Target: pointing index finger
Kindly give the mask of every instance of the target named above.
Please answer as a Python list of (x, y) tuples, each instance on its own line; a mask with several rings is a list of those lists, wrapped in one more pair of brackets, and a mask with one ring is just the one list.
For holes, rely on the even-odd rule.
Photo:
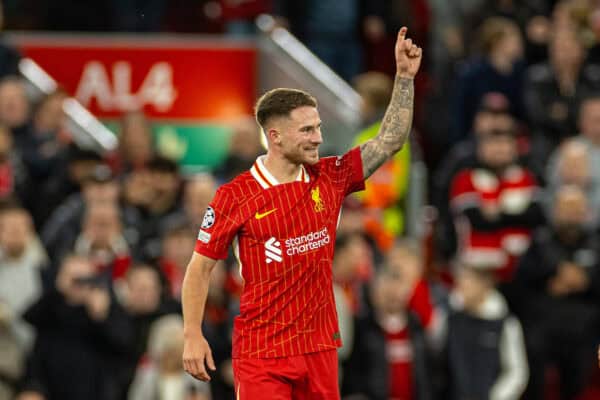
[(407, 27), (404, 27), (404, 26), (399, 30), (398, 35), (398, 41), (404, 40), (406, 36), (407, 31)]

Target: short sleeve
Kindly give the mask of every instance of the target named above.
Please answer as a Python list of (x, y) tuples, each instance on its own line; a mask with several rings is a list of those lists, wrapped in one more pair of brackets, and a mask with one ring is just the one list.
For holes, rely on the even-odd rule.
[(345, 195), (358, 191), (364, 190), (365, 186), (364, 181), (363, 168), (361, 156), (359, 147), (355, 147), (343, 155), (335, 157), (327, 157), (323, 159), (323, 167), (332, 177), (334, 182), (340, 186)]
[(198, 236), (195, 248), (196, 252), (212, 259), (225, 259), (227, 256), (228, 248), (237, 232), (240, 227), (236, 213), (237, 208), (233, 197), (230, 191), (220, 188), (206, 210)]

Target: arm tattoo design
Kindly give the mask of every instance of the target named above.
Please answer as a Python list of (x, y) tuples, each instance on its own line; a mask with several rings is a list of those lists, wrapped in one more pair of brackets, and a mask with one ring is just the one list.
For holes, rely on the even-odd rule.
[(360, 146), (361, 156), (363, 164), (363, 172), (365, 179), (369, 176), (390, 157), (401, 149), (403, 145), (406, 141), (410, 132), (413, 116), (414, 85), (412, 79), (396, 77), (391, 100), (382, 122), (378, 135)]

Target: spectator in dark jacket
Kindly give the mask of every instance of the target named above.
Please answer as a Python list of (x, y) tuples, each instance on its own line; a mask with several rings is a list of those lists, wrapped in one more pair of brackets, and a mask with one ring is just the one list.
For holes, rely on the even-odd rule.
[[(52, 213), (41, 231), (42, 240), (51, 258), (55, 258), (68, 251), (80, 233), (83, 217), (87, 208), (94, 204), (119, 204), (120, 187), (119, 183), (106, 165), (98, 165), (83, 179), (81, 191), (73, 194), (63, 201)], [(120, 211), (125, 230), (124, 234), (128, 242), (133, 246), (137, 243), (138, 235), (136, 228), (139, 224), (140, 214), (134, 207), (126, 204), (121, 204)]]
[(549, 61), (532, 66), (528, 69), (524, 86), (524, 102), (534, 138), (532, 149), (541, 158), (540, 162), (546, 160), (552, 150), (565, 138), (577, 134), (577, 113), (580, 102), (588, 95), (600, 90), (600, 66), (592, 64), (584, 65), (585, 49), (574, 29), (562, 28), (554, 31), (549, 46)]
[(123, 391), (119, 399), (126, 400), (128, 389), (133, 380), (136, 369), (142, 357), (146, 352), (151, 325), (158, 319), (167, 314), (180, 312), (178, 304), (171, 298), (163, 295), (164, 291), (161, 284), (159, 273), (156, 268), (145, 264), (134, 264), (127, 272), (121, 298), (121, 302), (132, 323), (134, 334), (134, 340), (129, 349), (127, 357), (122, 363), (120, 377), (123, 381)]
[(492, 400), (519, 400), (526, 386), (528, 378), (528, 367), (522, 328), (519, 322), (509, 311), (504, 297), (495, 289), (493, 274), (488, 270), (464, 266), (461, 266), (457, 274), (456, 289), (450, 298), (450, 308), (447, 318), (447, 332), (445, 342), (446, 363), (448, 382), (445, 392), (451, 400), (487, 399)]
[(124, 355), (131, 345), (131, 327), (128, 319), (119, 304), (113, 300), (108, 284), (98, 279), (95, 273), (93, 264), (87, 259), (76, 256), (67, 256), (61, 264), (55, 286), (48, 290), (25, 314), (24, 318), (37, 329), (37, 337), (24, 389), (42, 394), (46, 400), (104, 400), (114, 398), (120, 390), (114, 375)]
[(355, 76), (362, 71), (362, 48), (359, 29), (363, 24), (365, 17), (373, 15), (380, 1), (348, 0), (311, 0), (303, 2), (284, 0), (275, 0), (274, 5), (274, 11), (281, 17), (285, 18), (292, 32), (318, 57), (341, 77), (348, 82)]
[(391, 398), (414, 399), (432, 399), (434, 395), (432, 386), (435, 381), (431, 361), (431, 349), (427, 343), (426, 333), (433, 325), (433, 309), (426, 289), (426, 297), (422, 296), (424, 286), (421, 280), (421, 261), (416, 252), (404, 247), (394, 249), (395, 261), (401, 255), (402, 262), (386, 262), (375, 278), (371, 293), (373, 309), (356, 321), (354, 344), (350, 358), (343, 369), (342, 394), (374, 400), (386, 400)]
[(494, 17), (485, 21), (482, 26), (479, 35), (481, 42), (483, 57), (468, 61), (459, 72), (455, 99), (453, 103), (455, 112), (455, 121), (452, 142), (456, 143), (465, 137), (470, 132), (474, 116), (483, 96), (489, 92), (498, 92), (504, 94), (510, 101), (510, 112), (519, 119), (523, 114), (522, 99), (522, 88), (524, 71), (522, 38), (517, 25), (510, 20), (499, 17)]
[(532, 374), (527, 399), (543, 399), (545, 367), (552, 361), (557, 364), (561, 383), (560, 399), (573, 399), (581, 392), (593, 362), (594, 335), (599, 315), (598, 305), (600, 301), (600, 240), (599, 235), (586, 227), (590, 214), (585, 194), (581, 189), (574, 186), (566, 186), (557, 190), (552, 210), (552, 221), (550, 225), (537, 231), (530, 248), (520, 261), (517, 278), (524, 291), (522, 317), (525, 328)]

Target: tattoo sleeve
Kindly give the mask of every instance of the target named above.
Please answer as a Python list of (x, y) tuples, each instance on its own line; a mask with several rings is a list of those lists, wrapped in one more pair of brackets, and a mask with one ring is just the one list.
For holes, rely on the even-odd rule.
[(404, 78), (396, 76), (391, 100), (383, 119), (378, 135), (360, 146), (364, 178), (368, 177), (388, 159), (402, 148), (408, 137), (411, 129), (413, 114), (414, 86), (412, 79)]

